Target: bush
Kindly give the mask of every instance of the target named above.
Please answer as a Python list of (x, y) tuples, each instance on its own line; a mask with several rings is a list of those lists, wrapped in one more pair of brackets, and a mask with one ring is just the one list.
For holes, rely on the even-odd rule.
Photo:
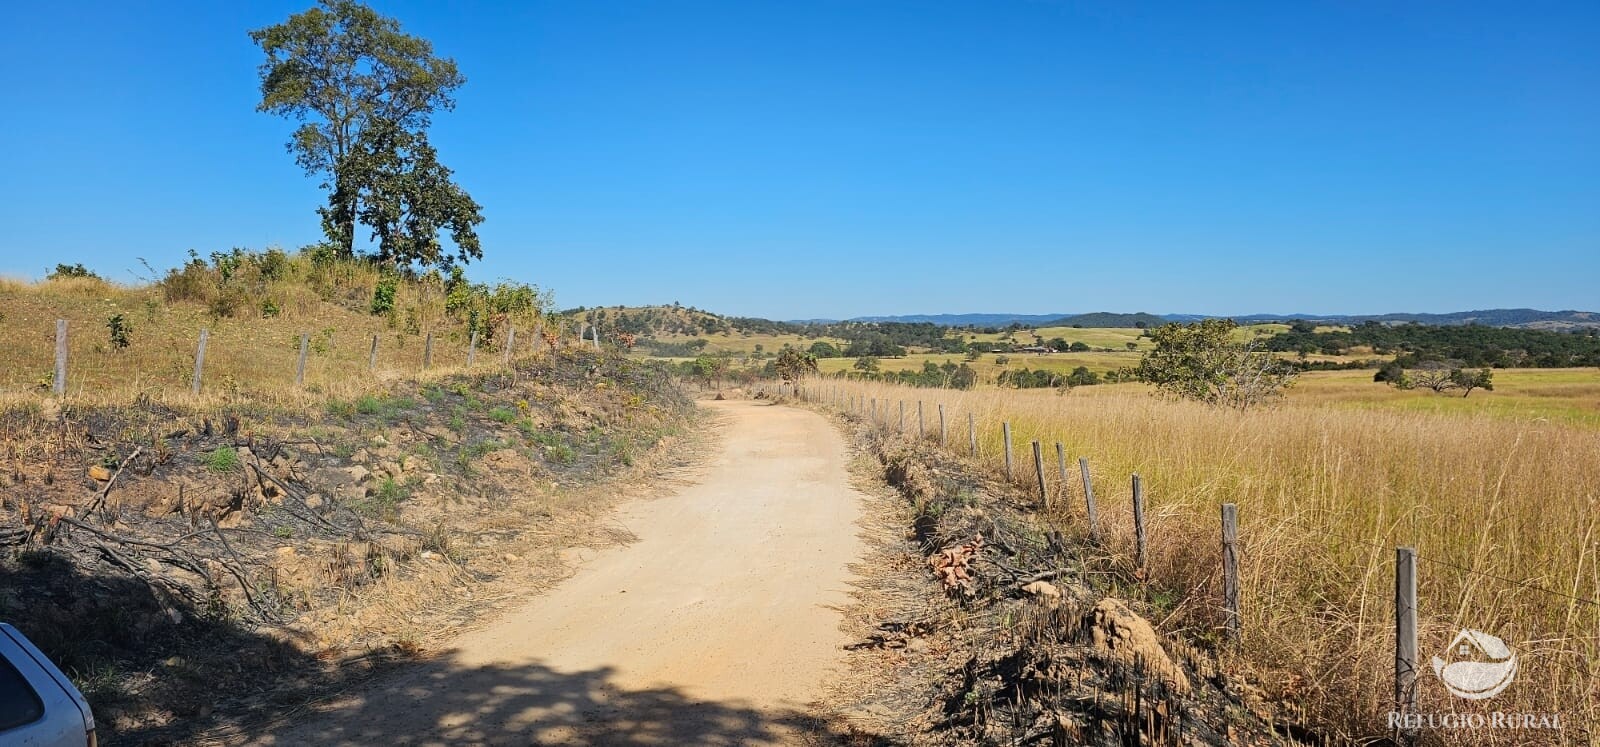
[(124, 350), (130, 346), (130, 336), (132, 329), (125, 319), (124, 315), (119, 313), (110, 317), (107, 322), (110, 342), (114, 350)]
[(54, 270), (47, 275), (47, 280), (56, 280), (74, 278), (84, 278), (101, 280), (100, 276), (86, 268), (81, 262), (70, 265), (66, 264), (57, 264)]
[(375, 287), (369, 313), (376, 315), (382, 315), (390, 313), (394, 309), (396, 292), (399, 279), (391, 275), (381, 278)]

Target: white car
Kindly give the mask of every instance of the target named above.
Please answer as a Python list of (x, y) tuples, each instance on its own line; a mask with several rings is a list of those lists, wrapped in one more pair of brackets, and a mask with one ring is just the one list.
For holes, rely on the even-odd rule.
[(9, 747), (93, 747), (97, 744), (94, 721), (89, 705), (72, 683), (24, 636), (9, 624), (0, 623), (0, 746)]

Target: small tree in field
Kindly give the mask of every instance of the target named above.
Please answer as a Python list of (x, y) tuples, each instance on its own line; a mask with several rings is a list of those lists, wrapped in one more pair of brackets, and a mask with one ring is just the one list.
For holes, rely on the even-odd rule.
[(1463, 398), (1467, 397), (1473, 389), (1481, 388), (1487, 391), (1493, 391), (1492, 376), (1492, 371), (1487, 368), (1477, 370), (1465, 369), (1457, 369), (1453, 371), (1451, 377), (1454, 384), (1463, 390)]
[(1242, 343), (1235, 340), (1233, 334), (1238, 325), (1230, 319), (1208, 319), (1194, 324), (1167, 324), (1149, 333), (1156, 347), (1144, 355), (1135, 371), (1138, 379), (1152, 384), (1163, 392), (1211, 404), (1244, 409), (1276, 399), (1294, 380), (1296, 373), (1293, 367), (1266, 352), (1256, 349), (1256, 343)]
[(783, 380), (791, 383), (797, 381), (801, 376), (817, 373), (818, 369), (815, 356), (786, 346), (778, 354), (773, 364), (774, 369)]
[(855, 370), (870, 374), (879, 372), (881, 367), (879, 359), (871, 356), (858, 357), (853, 365)]

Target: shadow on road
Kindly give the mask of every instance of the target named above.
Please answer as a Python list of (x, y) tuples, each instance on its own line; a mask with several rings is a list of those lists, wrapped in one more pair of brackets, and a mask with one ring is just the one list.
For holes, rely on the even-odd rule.
[(462, 667), (445, 657), (413, 665), (387, 682), (379, 682), (361, 694), (331, 704), (327, 710), (280, 723), (244, 743), (260, 745), (544, 745), (615, 745), (619, 746), (788, 744), (799, 742), (846, 744), (884, 744), (879, 740), (863, 735), (846, 736), (802, 711), (762, 712), (739, 703), (696, 700), (673, 688), (625, 689), (613, 684), (614, 670), (607, 668), (563, 673), (542, 665)]

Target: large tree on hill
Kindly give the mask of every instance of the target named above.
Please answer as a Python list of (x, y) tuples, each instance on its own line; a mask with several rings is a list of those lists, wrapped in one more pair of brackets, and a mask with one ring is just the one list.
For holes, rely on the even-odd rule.
[[(435, 111), (454, 108), (453, 92), (465, 82), (452, 59), (436, 57), (429, 41), (403, 33), (397, 20), (383, 16), (356, 0), (319, 0), (319, 4), (280, 23), (249, 32), (267, 58), (259, 67), (262, 97), (257, 110), (300, 121), (287, 147), (307, 173), (324, 175), (329, 204), (320, 210), (329, 241), (345, 256), (353, 255), (355, 225), (359, 220), (373, 227), (382, 253), (397, 261), (408, 251), (416, 261), (429, 261), (414, 249), (418, 231), (461, 225), (458, 216), (476, 216), (477, 207), (449, 178), (423, 135)], [(476, 236), (472, 236), (463, 254), (477, 257)], [(383, 247), (384, 234), (405, 236)], [(374, 208), (366, 204), (369, 199), (386, 204)]]

